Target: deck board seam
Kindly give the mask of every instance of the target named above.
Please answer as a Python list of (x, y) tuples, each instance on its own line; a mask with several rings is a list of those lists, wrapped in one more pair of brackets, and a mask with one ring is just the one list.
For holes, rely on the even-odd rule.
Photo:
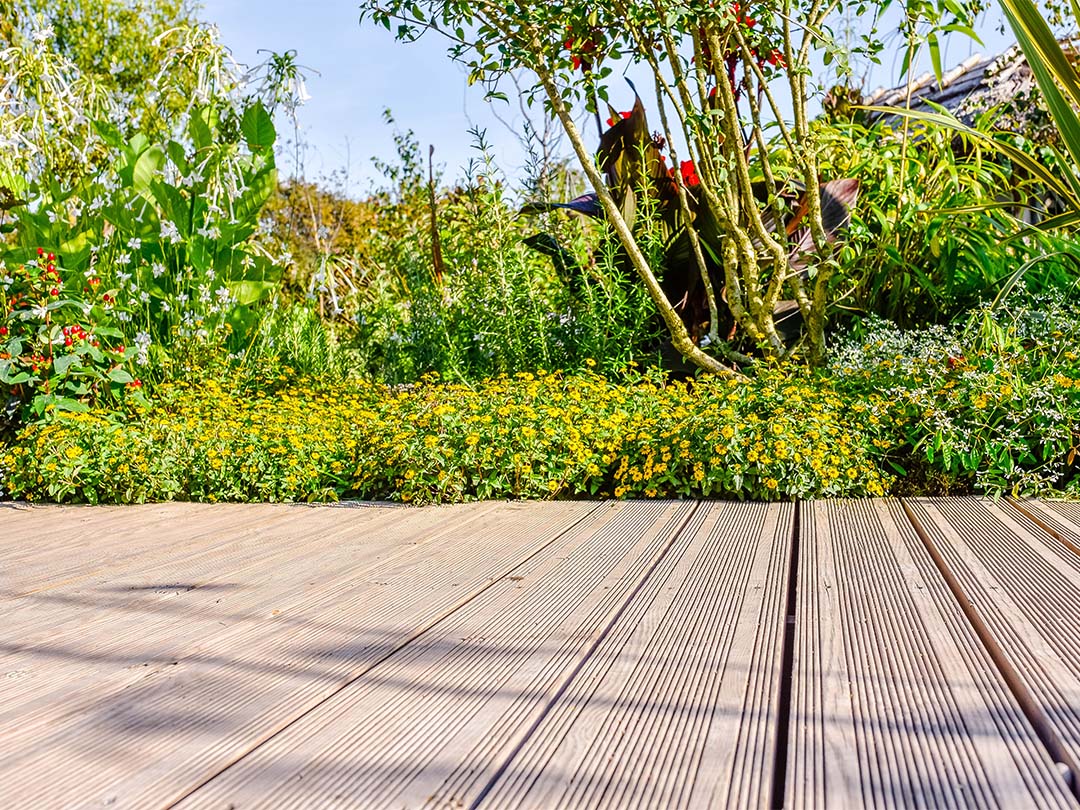
[(640, 576), (637, 582), (622, 599), (621, 604), (608, 616), (603, 628), (599, 631), (568, 673), (564, 674), (560, 683), (547, 699), (546, 704), (503, 757), (503, 761), (469, 803), (470, 809), (481, 806), (548, 715), (622, 617), (682, 535), (686, 528), (700, 511), (705, 508), (701, 502), (696, 502), (688, 510), (664, 545), (662, 550)]
[(511, 563), (501, 574), (491, 577), (469, 593), (439, 613), (398, 643), (389, 647), (384, 653), (368, 663), (351, 677), (337, 685), (333, 690), (324, 694), (315, 702), (293, 717), (286, 723), (277, 727), (245, 748), (243, 752), (232, 757), (199, 782), (173, 797), (165, 806), (166, 810), (177, 807), (207, 785), (266, 745), (343, 691), (351, 687), (369, 672), (405, 649), (446, 621), (503, 579), (512, 575), (514, 571), (606, 509), (609, 504), (600, 502), (553, 534), (542, 543)]
[(798, 608), (800, 535), (802, 531), (802, 514), (804, 502), (796, 499), (793, 505), (786, 571), (784, 625), (780, 651), (781, 660), (779, 676), (779, 688), (772, 768), (771, 793), (768, 804), (769, 808), (784, 808), (786, 796), (789, 758), (792, 745), (791, 717), (795, 674), (795, 635), (799, 617)]
[(1048, 535), (1059, 542), (1070, 551), (1080, 557), (1080, 546), (1052, 526), (1049, 521), (1023, 505), (1016, 498), (1005, 498), (1004, 502)]
[(1063, 776), (1069, 791), (1080, 802), (1080, 769), (1063, 742), (1052, 722), (1024, 682), (1018, 671), (994, 637), (992, 632), (974, 605), (942, 554), (906, 499), (901, 499), (901, 506), (912, 527), (922, 542), (977, 636), (1000, 673), (1008, 688), (1034, 731), (1037, 738), (1055, 762), (1062, 764), (1069, 772)]

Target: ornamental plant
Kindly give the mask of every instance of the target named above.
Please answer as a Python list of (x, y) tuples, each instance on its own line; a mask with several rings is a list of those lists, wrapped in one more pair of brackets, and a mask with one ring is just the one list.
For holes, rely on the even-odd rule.
[(121, 332), (111, 325), (116, 299), (116, 290), (104, 290), (97, 275), (74, 276), (58, 267), (56, 255), (38, 247), (36, 258), (15, 268), (5, 268), (0, 279), (0, 390), (36, 418), (47, 418), (60, 411), (88, 411), (87, 399), (117, 401), (130, 393), (141, 397), (142, 382), (131, 373), (132, 362), (143, 353), (145, 345), (124, 346)]
[[(536, 78), (528, 100), (541, 98), (561, 124), (595, 193), (595, 201), (623, 245), (628, 265), (649, 291), (680, 355), (701, 368), (722, 373), (729, 371), (715, 356), (702, 350), (702, 330), (721, 351), (735, 332), (720, 333), (720, 308), (727, 308), (738, 332), (771, 359), (803, 354), (816, 364), (825, 357), (825, 322), (836, 264), (836, 244), (859, 185), (854, 178), (827, 176), (818, 163), (818, 137), (809, 114), (812, 52), (824, 52), (826, 62), (846, 54), (827, 34), (829, 17), (840, 10), (859, 15), (866, 6), (818, 0), (778, 0), (750, 5), (704, 0), (590, 3), (573, 0), (505, 3), (392, 0), (366, 0), (361, 14), (409, 41), (434, 30), (451, 39), (450, 55), (468, 65), (472, 81), (486, 84), (495, 98), (499, 79), (522, 68)], [(688, 302), (667, 296), (664, 280), (673, 270), (651, 261), (640, 243), (635, 221), (644, 195), (668, 196), (666, 224), (671, 241), (682, 241), (681, 273), (697, 275), (707, 309), (708, 329), (695, 331), (695, 318), (683, 317)], [(654, 83), (658, 132), (652, 132), (640, 102), (625, 119), (615, 108), (595, 159), (576, 120), (575, 104), (592, 111), (600, 126), (599, 102), (607, 100), (615, 63), (622, 58), (646, 68)], [(919, 11), (935, 13), (930, 25), (946, 27), (967, 12), (952, 1), (939, 7), (922, 4)], [(777, 326), (782, 313), (796, 307), (806, 325), (800, 335), (788, 335)], [(865, 52), (878, 48), (871, 35)]]
[[(206, 347), (243, 346), (259, 320), (256, 305), (276, 289), (286, 257), (274, 256), (260, 242), (260, 212), (276, 187), (274, 104), (285, 104), (288, 71), (267, 67), (257, 90), (244, 89), (250, 77), (229, 66), (226, 52), (208, 27), (172, 29), (160, 44), (167, 51), (163, 77), (187, 76), (193, 91), (182, 105), (172, 94), (157, 112), (165, 116), (154, 130), (142, 130), (138, 108), (125, 111), (108, 97), (97, 104), (93, 81), (53, 46), (54, 32), (45, 28), (0, 53), (0, 66), (8, 65), (14, 78), (0, 97), (0, 138), (14, 141), (20, 148), (0, 156), (0, 262), (11, 268), (36, 269), (39, 246), (57, 257), (53, 264), (76, 294), (87, 280), (97, 279), (109, 296), (110, 328), (121, 330), (127, 343), (140, 345), (134, 359), (148, 377), (158, 365), (179, 366)], [(75, 155), (79, 160), (62, 161), (60, 155)]]

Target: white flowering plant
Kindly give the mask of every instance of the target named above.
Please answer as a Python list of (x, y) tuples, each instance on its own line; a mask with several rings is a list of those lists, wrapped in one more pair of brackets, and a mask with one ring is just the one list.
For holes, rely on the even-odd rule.
[(925, 494), (962, 494), (969, 491), (990, 494), (1036, 495), (1052, 491), (1080, 494), (1080, 307), (1073, 293), (1054, 293), (1031, 297), (1022, 292), (973, 311), (967, 323), (905, 331), (882, 319), (870, 319), (861, 332), (842, 340), (829, 368), (839, 390), (857, 404), (871, 392), (880, 396), (882, 405), (869, 418), (877, 434), (872, 443), (885, 451), (881, 460), (899, 474), (910, 491)]
[[(137, 108), (127, 113), (92, 94), (75, 65), (47, 48), (49, 36), (6, 50), (3, 58), (24, 68), (0, 96), (0, 134), (18, 135), (26, 161), (0, 159), (0, 258), (7, 267), (34, 269), (41, 255), (49, 255), (65, 291), (108, 290), (109, 327), (131, 346), (132, 370), (152, 379), (158, 366), (176, 364), (176, 356), (191, 356), (191, 345), (221, 346), (230, 341), (240, 343), (259, 318), (254, 306), (277, 288), (281, 265), (255, 239), (261, 209), (276, 188), (274, 106), (282, 94), (269, 80), (250, 90), (254, 77), (233, 64), (211, 28), (196, 27), (169, 34), (175, 41), (168, 58), (195, 78), (196, 91), (167, 127), (143, 132)], [(56, 77), (56, 94), (65, 98), (81, 128), (70, 133), (71, 146), (83, 159), (61, 172), (47, 144), (55, 126), (32, 126), (26, 117), (38, 102), (32, 96), (40, 85), (34, 70)], [(25, 394), (33, 380), (11, 369), (22, 348), (10, 353), (6, 384)], [(88, 401), (101, 387), (72, 388), (73, 401)], [(99, 306), (71, 299), (67, 307)]]

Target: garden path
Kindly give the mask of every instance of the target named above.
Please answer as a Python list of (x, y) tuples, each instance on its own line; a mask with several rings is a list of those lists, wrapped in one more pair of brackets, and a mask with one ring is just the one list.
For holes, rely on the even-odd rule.
[(960, 498), (761, 504), (719, 502), (488, 503), (443, 507), (164, 504), (139, 507), (0, 507), (0, 805), (5, 807), (282, 808), (890, 807), (895, 806), (1080, 808), (1080, 504)]

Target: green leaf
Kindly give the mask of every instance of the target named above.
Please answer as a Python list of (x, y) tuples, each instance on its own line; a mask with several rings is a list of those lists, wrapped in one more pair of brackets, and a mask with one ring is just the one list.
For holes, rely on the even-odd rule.
[(109, 122), (100, 120), (93, 123), (94, 128), (107, 145), (115, 149), (119, 149), (125, 147), (125, 142), (122, 134), (118, 127)]
[(107, 374), (107, 377), (113, 382), (124, 384), (132, 382), (133, 378), (127, 370), (121, 367), (111, 369)]
[(927, 38), (927, 42), (930, 54), (933, 71), (936, 79), (939, 85), (942, 83), (943, 73), (939, 41), (935, 33), (931, 32)]
[(78, 354), (66, 354), (55, 358), (53, 364), (53, 372), (57, 375), (64, 375), (70, 368), (74, 364), (80, 360)]
[(232, 216), (243, 226), (257, 226), (259, 212), (277, 189), (277, 171), (271, 159), (267, 165), (248, 180), (247, 189), (233, 204)]
[(1000, 4), (1034, 75), (1063, 141), (1076, 166), (1080, 166), (1080, 120), (1074, 110), (1080, 103), (1080, 79), (1037, 7), (1031, 0), (1000, 0)]
[(194, 146), (197, 151), (205, 149), (213, 144), (213, 134), (209, 125), (209, 110), (204, 107), (192, 111), (189, 121), (188, 133), (192, 140)]
[(6, 372), (4, 368), (0, 368), (0, 382), (9, 385), (17, 385), (26, 382), (31, 379), (31, 374), (25, 371), (9, 376)]
[(154, 145), (143, 151), (136, 161), (134, 166), (131, 183), (134, 190), (140, 194), (150, 194), (151, 184), (160, 171), (165, 161), (165, 152), (160, 146)]
[(276, 131), (271, 117), (263, 105), (261, 101), (257, 101), (245, 110), (241, 124), (241, 129), (249, 148), (254, 152), (266, 150), (272, 147), (276, 139)]
[(188, 163), (185, 151), (183, 145), (175, 141), (170, 141), (167, 147), (167, 152), (170, 158), (181, 174), (185, 175), (189, 173)]
[(66, 397), (57, 396), (52, 398), (52, 403), (58, 411), (65, 411), (83, 413), (89, 412), (90, 408), (84, 403), (74, 399)]
[(238, 282), (231, 282), (226, 285), (232, 295), (240, 305), (249, 305), (265, 298), (277, 287), (277, 282), (271, 281), (242, 281)]
[(190, 235), (189, 204), (177, 188), (159, 180), (155, 180), (151, 187), (154, 198), (163, 213), (168, 220), (175, 224), (181, 235), (186, 238)]

